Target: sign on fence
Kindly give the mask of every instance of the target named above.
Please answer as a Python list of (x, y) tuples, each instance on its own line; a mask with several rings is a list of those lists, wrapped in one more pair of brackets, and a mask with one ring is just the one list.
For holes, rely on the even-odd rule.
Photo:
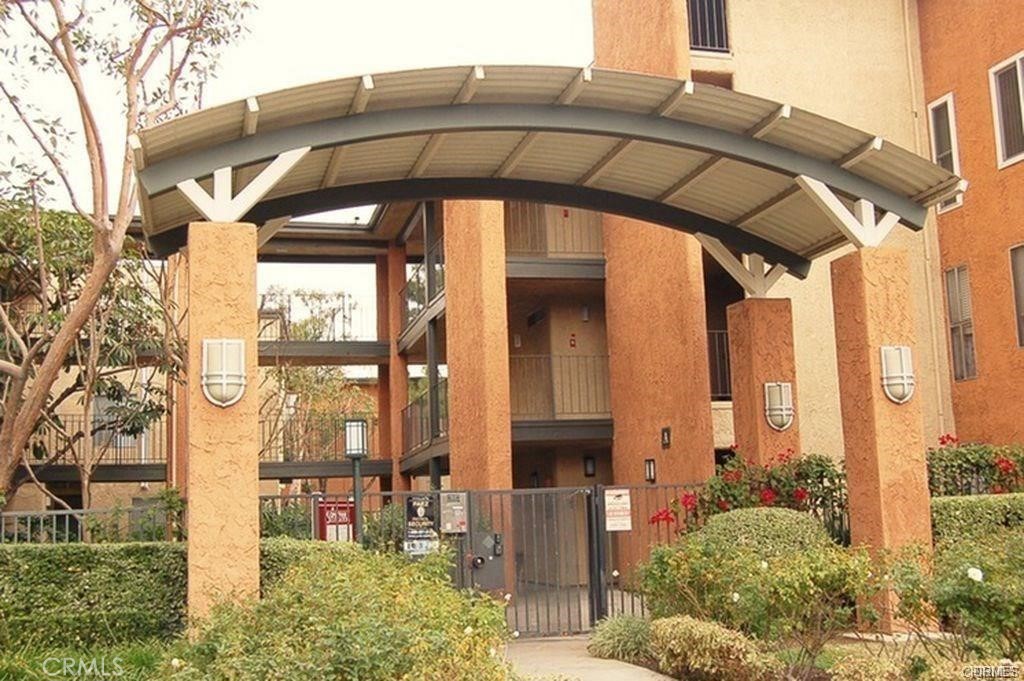
[(407, 555), (414, 556), (421, 556), (439, 549), (439, 540), (436, 528), (436, 512), (433, 494), (414, 494), (406, 498), (406, 521), (404, 550)]
[(318, 523), (318, 539), (329, 541), (352, 541), (353, 537), (352, 528), (354, 517), (354, 503), (350, 501), (321, 500), (317, 503)]
[(467, 492), (441, 492), (440, 496), (441, 514), (441, 532), (447, 534), (465, 534), (468, 528), (467, 519)]
[(631, 501), (630, 490), (626, 489), (604, 489), (605, 520), (606, 530), (610, 532), (627, 531), (632, 531)]

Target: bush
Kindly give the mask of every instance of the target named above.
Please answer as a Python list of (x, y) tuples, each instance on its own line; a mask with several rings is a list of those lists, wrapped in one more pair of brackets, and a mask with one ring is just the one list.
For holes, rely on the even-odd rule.
[(183, 652), (184, 666), (174, 678), (240, 681), (277, 678), (298, 679), (350, 678), (365, 681), (400, 679), (431, 681), (503, 681), (509, 672), (497, 651), (504, 641), (506, 626), (503, 605), (489, 598), (455, 590), (446, 576), (447, 564), (434, 558), (412, 563), (402, 556), (367, 552), (351, 544), (324, 553), (308, 552), (259, 601), (240, 605), (228, 604), (216, 608), (207, 622), (200, 626), (195, 643)]
[(989, 535), (1007, 528), (1024, 527), (1024, 494), (1001, 494), (999, 495), (981, 495), (954, 497), (938, 497), (931, 500), (932, 512), (933, 537), (937, 544), (945, 540), (955, 541), (972, 537)]
[[(902, 681), (906, 678), (903, 672), (897, 664), (885, 658), (850, 655), (838, 660), (829, 670), (832, 681)], [(958, 673), (957, 678), (961, 677)]]
[(998, 494), (1010, 492), (1024, 492), (1024, 449), (1020, 446), (1001, 446), (982, 444), (960, 444), (955, 437), (947, 435), (940, 439), (941, 448), (929, 450), (927, 454), (929, 485), (932, 496), (951, 496), (981, 494)]
[(761, 558), (772, 558), (810, 549), (834, 545), (819, 521), (807, 513), (781, 508), (748, 508), (712, 516), (697, 534), (703, 543), (722, 549), (736, 549), (747, 548), (755, 550)]
[(654, 621), (651, 627), (651, 647), (660, 671), (672, 677), (692, 681), (769, 681), (780, 676), (780, 664), (757, 645), (742, 634), (715, 623), (698, 620), (687, 616), (679, 616)]
[(150, 638), (167, 638), (180, 631), (185, 623), (186, 558), (185, 545), (170, 543), (135, 543), (128, 544), (0, 545), (0, 649), (28, 645), (35, 647), (108, 645)]
[(638, 617), (622, 615), (603, 620), (597, 623), (587, 647), (588, 652), (595, 657), (617, 660), (640, 666), (652, 666), (654, 657), (651, 648), (651, 626), (649, 621)]

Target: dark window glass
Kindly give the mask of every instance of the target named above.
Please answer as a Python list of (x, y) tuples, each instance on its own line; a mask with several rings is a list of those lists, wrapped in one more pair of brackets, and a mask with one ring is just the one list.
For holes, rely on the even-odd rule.
[(977, 377), (969, 276), (966, 265), (946, 271), (947, 312), (949, 320), (954, 376), (956, 381)]
[(695, 49), (725, 52), (729, 50), (725, 0), (688, 0), (688, 6), (691, 48)]
[(1018, 343), (1018, 347), (1024, 347), (1024, 246), (1019, 246), (1011, 250), (1011, 261), (1013, 288), (1015, 305), (1016, 323)]
[(1002, 149), (1002, 160), (1008, 160), (1024, 152), (1024, 116), (1022, 116), (1021, 97), (1018, 64), (1014, 63), (995, 74), (996, 88), (996, 102), (1000, 128), (998, 132), (1000, 136)]

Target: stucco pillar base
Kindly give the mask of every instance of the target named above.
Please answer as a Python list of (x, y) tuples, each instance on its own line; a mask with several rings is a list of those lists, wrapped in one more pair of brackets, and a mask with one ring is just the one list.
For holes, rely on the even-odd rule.
[(443, 205), (446, 294), (446, 337), (449, 374), (449, 430), (451, 485), (458, 489), (504, 489), (512, 487), (510, 389), (504, 224), (504, 204), (496, 201), (446, 201)]
[[(256, 226), (248, 224), (191, 223), (188, 228), (187, 259), (187, 396), (186, 403), (187, 449), (188, 610), (190, 618), (204, 617), (216, 601), (223, 599), (243, 599), (259, 597), (258, 385), (256, 282)], [(209, 338), (231, 338), (244, 340), (247, 385), (240, 401), (223, 409), (208, 401), (202, 392), (202, 342)]]
[(750, 298), (733, 304), (727, 308), (734, 431), (734, 439), (739, 453), (749, 464), (760, 465), (768, 464), (777, 454), (788, 451), (800, 452), (800, 435), (796, 417), (787, 429), (780, 431), (770, 426), (765, 415), (765, 384), (769, 382), (788, 382), (792, 384), (794, 399), (796, 395), (796, 374), (793, 338), (792, 305), (789, 299)]
[[(916, 355), (916, 337), (907, 253), (888, 249), (864, 249), (835, 260), (831, 265), (840, 395), (848, 486), (852, 543), (880, 551), (916, 545), (930, 552), (932, 539), (921, 400), (918, 394), (901, 406), (887, 399), (881, 386), (881, 345), (907, 345)], [(883, 598), (881, 628), (888, 631), (900, 628), (892, 614), (892, 598)]]

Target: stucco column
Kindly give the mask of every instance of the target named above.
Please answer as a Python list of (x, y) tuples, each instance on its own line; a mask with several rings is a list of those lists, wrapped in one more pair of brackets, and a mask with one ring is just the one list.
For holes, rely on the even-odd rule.
[(512, 487), (510, 391), (503, 203), (494, 201), (446, 201), (443, 205), (446, 295), (446, 335), (449, 376), (449, 444), (452, 487), (458, 489), (503, 489)]
[[(606, 301), (612, 413), (614, 421), (613, 474), (615, 483), (635, 483), (644, 481), (644, 459), (655, 458), (658, 482), (696, 482), (706, 480), (714, 471), (713, 438), (701, 245), (690, 235), (626, 218), (606, 214), (603, 219), (606, 266)], [(592, 0), (596, 66), (684, 78), (689, 77), (689, 42), (686, 0)], [(661, 449), (661, 430), (671, 428), (671, 448)]]
[(407, 357), (398, 351), (398, 339), (401, 334), (404, 313), (401, 292), (406, 282), (406, 255), (404, 245), (391, 244), (388, 249), (385, 266), (386, 282), (386, 310), (390, 351), (387, 382), (389, 411), (390, 445), (390, 456), (393, 460), (392, 489), (398, 491), (407, 491), (410, 487), (409, 478), (400, 473), (400, 463), (403, 453), (402, 412), (408, 401), (408, 364)]
[[(908, 256), (903, 250), (863, 249), (835, 260), (831, 265), (840, 395), (848, 486), (852, 543), (878, 549), (895, 549), (915, 543), (928, 551), (932, 542), (921, 396), (917, 394), (901, 406), (887, 399), (881, 385), (881, 345), (906, 345), (916, 355), (916, 338)], [(881, 624), (887, 630), (894, 627), (888, 608)]]
[(730, 376), (733, 409), (734, 437), (740, 455), (749, 463), (757, 465), (766, 464), (779, 453), (787, 450), (800, 451), (799, 425), (794, 414), (793, 424), (781, 432), (771, 426), (765, 416), (765, 382), (791, 382), (794, 399), (797, 393), (791, 300), (786, 299), (749, 298), (728, 306), (727, 313), (729, 340)]
[[(187, 377), (188, 603), (190, 617), (203, 617), (218, 598), (257, 598), (259, 591), (259, 560), (258, 455), (259, 451), (256, 274), (256, 227), (251, 224), (199, 223), (189, 224), (186, 250), (188, 287)], [(214, 405), (204, 396), (201, 384), (203, 339), (228, 338), (244, 340), (247, 383), (241, 400), (225, 408)]]

